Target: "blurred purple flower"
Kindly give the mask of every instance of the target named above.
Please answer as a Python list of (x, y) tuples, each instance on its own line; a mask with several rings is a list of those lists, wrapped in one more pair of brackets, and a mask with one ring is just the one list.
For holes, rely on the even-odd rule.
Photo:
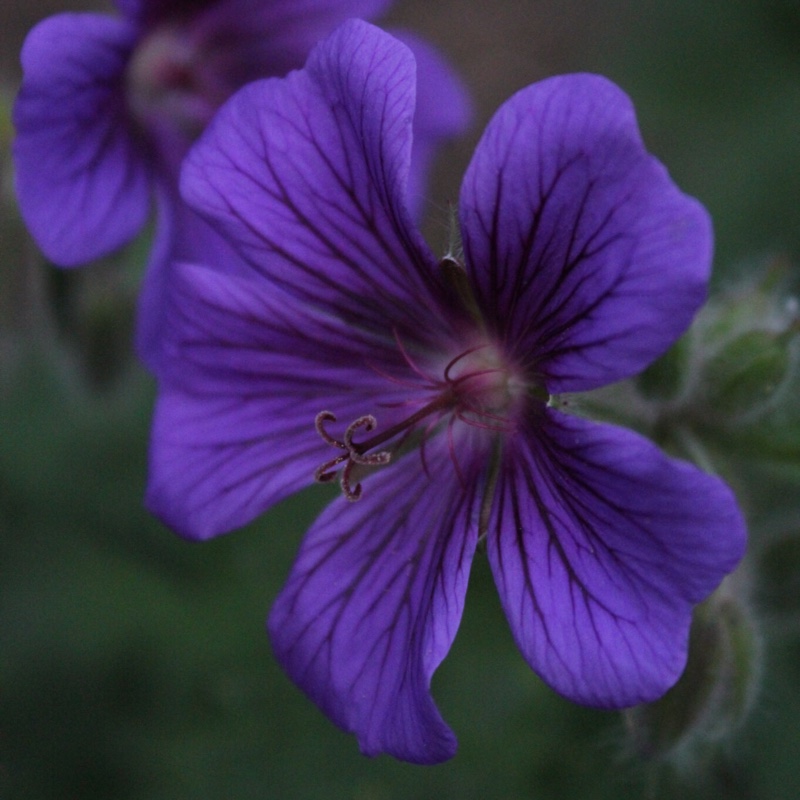
[(350, 22), (314, 51), (304, 71), (251, 85), (226, 104), (187, 159), (181, 187), (187, 200), (221, 227), (256, 272), (249, 280), (186, 264), (179, 269), (170, 322), (170, 359), (161, 384), (152, 439), (149, 507), (183, 535), (202, 540), (241, 525), (312, 480), (339, 478), (343, 492), (313, 525), (270, 615), (269, 630), (276, 655), (294, 681), (341, 727), (356, 734), (362, 750), (429, 764), (452, 756), (456, 741), (430, 697), (430, 678), (451, 645), (461, 616), (470, 563), (482, 537), (515, 640), (530, 666), (557, 691), (580, 703), (612, 709), (655, 699), (673, 684), (684, 667), (692, 606), (711, 593), (742, 556), (746, 534), (735, 499), (725, 483), (667, 455), (636, 433), (567, 414), (553, 395), (591, 389), (639, 372), (686, 328), (705, 296), (713, 240), (704, 207), (675, 188), (662, 165), (644, 150), (629, 99), (609, 81), (592, 75), (563, 76), (529, 86), (510, 99), (489, 123), (464, 178), (459, 202), (464, 265), (453, 255), (437, 262), (411, 221), (405, 203), (414, 103), (414, 61), (406, 47), (365, 23)]
[[(170, 259), (207, 259), (218, 267), (238, 272), (237, 257), (202, 220), (180, 203), (177, 188), (179, 166), (188, 149), (224, 100), (250, 80), (286, 73), (301, 66), (313, 44), (349, 16), (373, 16), (387, 9), (389, 0), (117, 0), (121, 17), (93, 14), (61, 14), (42, 21), (30, 33), (22, 51), (23, 83), (13, 112), (17, 133), (14, 149), (18, 196), (23, 217), (40, 247), (54, 263), (71, 268), (115, 251), (142, 229), (150, 215), (152, 196), (156, 196), (159, 216), (150, 267), (140, 303), (139, 351), (152, 366), (157, 362), (168, 276), (163, 270)], [(418, 201), (426, 165), (437, 142), (464, 129), (468, 114), (465, 94), (449, 67), (429, 45), (408, 36), (421, 61), (419, 143), (415, 156), (412, 188)]]

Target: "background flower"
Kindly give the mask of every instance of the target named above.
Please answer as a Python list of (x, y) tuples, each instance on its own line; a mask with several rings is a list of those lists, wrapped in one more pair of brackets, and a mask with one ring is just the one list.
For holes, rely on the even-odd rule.
[[(171, 258), (208, 258), (220, 268), (237, 271), (238, 259), (202, 221), (179, 202), (176, 185), (179, 166), (189, 146), (213, 116), (219, 105), (237, 88), (258, 77), (283, 74), (301, 66), (312, 44), (347, 16), (376, 16), (390, 4), (385, 0), (207, 0), (193, 3), (156, 0), (129, 0), (120, 4), (121, 17), (92, 14), (61, 14), (42, 21), (30, 32), (22, 52), (23, 81), (14, 111), (16, 180), (21, 211), (38, 244), (50, 259), (61, 266), (76, 266), (116, 250), (140, 231), (151, 213), (151, 196), (158, 196), (158, 220), (151, 262), (140, 302), (139, 351), (152, 366), (157, 363), (168, 278), (165, 268)], [(420, 53), (421, 139), (412, 188), (418, 194), (435, 144), (463, 130), (469, 113), (464, 92), (451, 70), (431, 46), (409, 36)]]

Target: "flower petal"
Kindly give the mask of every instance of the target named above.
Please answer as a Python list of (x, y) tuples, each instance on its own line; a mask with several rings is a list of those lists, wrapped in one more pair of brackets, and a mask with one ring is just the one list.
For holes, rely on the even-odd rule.
[(176, 265), (170, 278), (170, 304), (163, 332), (166, 342), (159, 364), (162, 379), (153, 422), (147, 506), (166, 523), (187, 537), (204, 539), (245, 524), (283, 497), (313, 482), (316, 468), (336, 455), (315, 430), (315, 418), (320, 411), (332, 412), (344, 426), (367, 413), (380, 414), (381, 428), (389, 427), (409, 412), (402, 401), (408, 397), (407, 385), (393, 383), (367, 365), (375, 364), (389, 370), (403, 364), (403, 355), (378, 340), (368, 340), (337, 320), (314, 314), (262, 280), (248, 280), (197, 267)]
[(701, 204), (678, 191), (663, 166), (644, 149), (629, 98), (607, 79), (591, 75), (567, 75), (543, 81), (518, 92), (496, 113), (478, 145), (462, 185), (460, 213), (465, 254), (481, 308), (501, 338), (524, 360), (535, 363), (553, 393), (590, 389), (638, 372), (661, 353), (683, 332), (705, 298), (713, 240), (708, 216)]
[[(261, 398), (201, 397), (177, 390), (167, 389), (159, 393), (152, 426), (149, 478), (146, 501), (147, 508), (177, 533), (192, 539), (207, 539), (247, 524), (276, 502), (313, 482), (314, 472), (325, 457), (318, 438), (314, 438), (314, 412), (309, 410), (307, 418), (301, 420), (292, 398), (284, 398), (282, 402), (268, 395)], [(275, 418), (288, 420), (283, 427), (275, 426)]]
[(183, 171), (182, 190), (189, 203), (219, 222), (252, 266), (286, 291), (364, 327), (385, 331), (395, 327), (399, 332), (435, 329), (442, 317), (433, 258), (409, 220), (404, 202), (411, 147), (411, 126), (414, 102), (414, 70), (412, 54), (400, 43), (366, 23), (352, 19), (313, 51), (305, 69), (283, 79), (251, 83), (224, 106), (188, 158)]
[(616, 708), (653, 700), (665, 692), (678, 678), (686, 661), (687, 639), (693, 605), (707, 597), (740, 560), (745, 546), (745, 526), (731, 491), (722, 481), (665, 455), (647, 439), (626, 430), (548, 411), (545, 420), (532, 424), (526, 440), (511, 445), (500, 474), (489, 532), (488, 553), (501, 598), (519, 648), (533, 669), (556, 690), (572, 700), (594, 706)]
[(16, 183), (21, 212), (36, 241), (51, 260), (63, 266), (71, 266), (103, 256), (128, 241), (143, 226), (150, 209), (150, 171), (145, 151), (128, 126), (124, 103), (123, 84), (125, 67), (135, 40), (135, 29), (128, 23), (105, 16), (89, 14), (63, 14), (44, 20), (29, 33), (22, 52), (23, 80), (13, 113), (17, 134), (13, 150), (16, 172)]
[[(442, 719), (430, 695), (431, 676), (448, 651), (461, 618), (469, 568), (477, 541), (475, 497), (455, 480), (430, 480), (420, 467), (417, 454), (411, 454), (401, 463), (388, 467), (365, 485), (364, 496), (356, 504), (337, 499), (307, 533), (288, 581), (276, 601), (269, 618), (269, 632), (276, 655), (290, 676), (338, 726), (357, 735), (363, 754), (385, 753), (416, 763), (437, 763), (455, 754), (455, 737)], [(443, 447), (430, 456), (431, 474), (454, 475)]]

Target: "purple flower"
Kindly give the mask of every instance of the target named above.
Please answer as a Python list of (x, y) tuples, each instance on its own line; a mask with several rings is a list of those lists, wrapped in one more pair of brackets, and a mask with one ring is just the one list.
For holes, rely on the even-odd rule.
[(431, 676), (451, 646), (461, 616), (470, 563), (483, 539), (506, 614), (524, 659), (554, 689), (577, 702), (612, 709), (655, 699), (674, 683), (684, 666), (692, 606), (710, 594), (742, 556), (746, 534), (734, 497), (723, 482), (665, 454), (638, 434), (568, 414), (555, 396), (590, 389), (637, 373), (684, 330), (705, 297), (713, 238), (703, 206), (681, 193), (642, 144), (629, 99), (606, 79), (585, 74), (553, 78), (522, 90), (500, 109), (480, 139), (459, 197), (464, 265), (452, 255), (437, 261), (412, 223), (405, 204), (414, 104), (414, 59), (406, 47), (365, 23), (350, 22), (314, 50), (302, 72), (249, 85), (225, 106), (187, 159), (181, 187), (188, 201), (222, 228), (254, 271), (252, 278), (234, 277), (189, 264), (180, 268), (171, 317), (169, 366), (161, 383), (153, 429), (149, 505), (163, 520), (188, 537), (203, 539), (244, 524), (275, 502), (313, 481), (339, 480), (343, 491), (311, 528), (268, 621), (275, 653), (291, 677), (341, 727), (356, 734), (362, 750), (429, 764), (452, 756), (457, 745), (429, 695)]
[[(159, 215), (156, 240), (140, 306), (139, 350), (152, 366), (158, 361), (168, 279), (163, 269), (170, 260), (204, 258), (219, 268), (238, 271), (237, 258), (207, 224), (180, 203), (177, 191), (178, 168), (188, 148), (225, 99), (248, 81), (300, 68), (313, 44), (350, 15), (374, 16), (390, 5), (387, 0), (118, 0), (121, 17), (93, 14), (62, 14), (44, 20), (30, 32), (22, 52), (24, 78), (13, 115), (18, 135), (14, 147), (18, 196), (23, 217), (40, 247), (53, 262), (70, 268), (115, 251), (143, 228), (151, 212), (151, 198), (156, 195)], [(450, 69), (430, 46), (409, 37), (409, 42), (421, 55), (420, 85), (426, 112), (417, 125), (420, 141), (415, 154), (414, 191), (419, 194), (425, 168), (435, 143), (464, 129), (468, 112), (464, 93)]]

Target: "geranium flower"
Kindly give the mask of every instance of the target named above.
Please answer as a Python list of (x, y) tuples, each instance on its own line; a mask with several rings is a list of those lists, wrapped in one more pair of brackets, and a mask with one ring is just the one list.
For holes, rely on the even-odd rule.
[(516, 643), (529, 664), (554, 689), (576, 702), (613, 709), (654, 699), (674, 683), (684, 666), (692, 606), (710, 594), (741, 557), (746, 534), (735, 499), (724, 482), (666, 454), (636, 433), (569, 414), (557, 397), (634, 375), (682, 333), (705, 297), (713, 239), (704, 207), (675, 188), (663, 166), (645, 151), (627, 95), (601, 76), (575, 75), (552, 78), (522, 90), (501, 107), (481, 138), (462, 184), (459, 209), (464, 258), (435, 258), (412, 223), (405, 204), (414, 104), (414, 61), (406, 47), (365, 23), (349, 22), (313, 52), (304, 71), (247, 86), (225, 106), (187, 159), (181, 186), (187, 200), (222, 229), (254, 271), (251, 279), (183, 264), (171, 314), (170, 361), (160, 388), (153, 429), (149, 505), (163, 520), (187, 537), (204, 539), (247, 523), (275, 502), (313, 481), (339, 480), (342, 491), (307, 534), (267, 624), (276, 655), (292, 679), (341, 727), (356, 734), (362, 750), (429, 764), (452, 756), (456, 741), (430, 697), (431, 677), (452, 643), (461, 616), (470, 563), (482, 539)]
[[(237, 258), (204, 222), (180, 203), (177, 191), (178, 168), (188, 148), (225, 99), (251, 79), (283, 74), (302, 65), (313, 44), (349, 16), (376, 16), (390, 4), (387, 0), (117, 0), (121, 16), (67, 13), (45, 19), (29, 33), (22, 52), (23, 81), (13, 114), (17, 133), (14, 149), (18, 198), (24, 219), (44, 253), (55, 263), (69, 268), (114, 252), (142, 229), (151, 213), (151, 197), (157, 195), (159, 216), (151, 263), (140, 305), (139, 350), (151, 364), (157, 363), (168, 277), (162, 270), (171, 259), (204, 257), (220, 268), (237, 271)], [(463, 130), (468, 114), (464, 92), (449, 67), (430, 46), (409, 36), (421, 59), (420, 90), (425, 99), (413, 174), (417, 196), (434, 144)]]

